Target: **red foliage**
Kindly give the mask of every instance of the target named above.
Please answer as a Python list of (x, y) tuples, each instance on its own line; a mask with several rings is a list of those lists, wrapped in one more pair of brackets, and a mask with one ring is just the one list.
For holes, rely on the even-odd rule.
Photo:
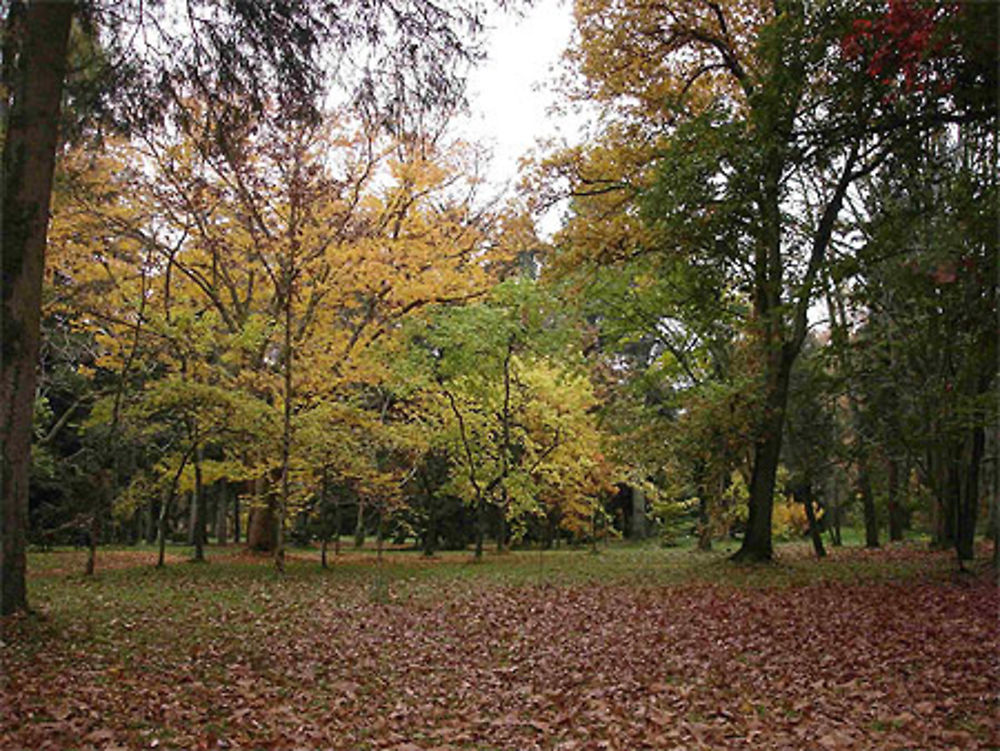
[(866, 62), (865, 70), (870, 77), (890, 87), (901, 85), (906, 92), (918, 91), (933, 88), (942, 93), (950, 90), (952, 83), (941, 73), (939, 62), (945, 57), (956, 40), (945, 22), (961, 12), (961, 4), (956, 2), (921, 2), (917, 0), (889, 0), (886, 10), (879, 17), (857, 19), (853, 22), (851, 31), (841, 39), (841, 52), (846, 59)]

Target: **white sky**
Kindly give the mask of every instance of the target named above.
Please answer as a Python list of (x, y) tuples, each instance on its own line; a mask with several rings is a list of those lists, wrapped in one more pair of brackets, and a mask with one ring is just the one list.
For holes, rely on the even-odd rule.
[(557, 118), (546, 112), (555, 99), (553, 84), (562, 53), (569, 41), (572, 28), (572, 3), (568, 0), (539, 0), (521, 19), (514, 15), (495, 15), (493, 21), (494, 27), (487, 44), (487, 59), (470, 75), (469, 90), (471, 116), (460, 121), (458, 130), (463, 136), (491, 148), (494, 155), (487, 176), (489, 183), (496, 188), (516, 185), (518, 160), (535, 145), (536, 139), (566, 136), (573, 138), (579, 123), (570, 118)]

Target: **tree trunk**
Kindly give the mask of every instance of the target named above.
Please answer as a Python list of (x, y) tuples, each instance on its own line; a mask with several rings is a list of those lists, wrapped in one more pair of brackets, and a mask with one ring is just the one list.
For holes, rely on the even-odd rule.
[(159, 508), (151, 498), (146, 505), (145, 518), (145, 538), (148, 545), (156, 544), (158, 527), (157, 522), (159, 515)]
[(506, 507), (506, 489), (504, 489), (502, 498), (498, 508), (498, 531), (496, 543), (496, 549), (498, 554), (504, 552), (506, 547), (507, 530)]
[(631, 490), (632, 511), (631, 516), (631, 538), (638, 540), (646, 539), (648, 532), (646, 514), (646, 502), (645, 495), (642, 489), (634, 486)]
[(858, 488), (862, 498), (866, 541), (866, 548), (875, 549), (879, 547), (878, 527), (875, 503), (872, 489), (868, 457), (863, 455), (858, 461)]
[(168, 510), (174, 491), (172, 486), (164, 492), (164, 496), (161, 502), (158, 523), (158, 560), (156, 566), (162, 568), (165, 564), (165, 551), (167, 531), (167, 526)]
[(166, 491), (160, 508), (159, 525), (159, 544), (158, 561), (156, 565), (159, 568), (165, 566), (165, 551), (167, 531), (167, 524), (169, 509), (173, 502), (181, 475), (190, 457), (190, 451), (183, 456), (183, 457)]
[(899, 462), (895, 459), (889, 459), (887, 469), (887, 499), (889, 523), (889, 539), (893, 542), (903, 541), (903, 530), (904, 522), (903, 511), (899, 498)]
[(186, 492), (187, 502), (187, 513), (188, 519), (187, 521), (186, 542), (189, 547), (195, 546), (195, 531), (197, 520), (197, 507), (194, 490)]
[(803, 489), (802, 497), (800, 499), (804, 505), (807, 518), (809, 525), (809, 531), (815, 553), (818, 559), (826, 556), (826, 553), (821, 533), (815, 513), (812, 487), (811, 483), (807, 483)]
[(201, 468), (202, 456), (202, 447), (196, 448), (194, 468), (195, 472), (195, 486), (192, 501), (194, 505), (193, 525), (194, 551), (194, 562), (205, 562), (204, 548), (206, 536), (206, 501)]
[(433, 493), (430, 488), (429, 484), (424, 477), (427, 517), (427, 522), (422, 541), (422, 552), (425, 557), (432, 557), (435, 552), (437, 544), (437, 512), (435, 498)]
[(485, 504), (482, 498), (478, 498), (476, 506), (476, 525), (475, 554), (475, 560), (481, 560), (483, 556), (483, 550), (485, 534), (486, 520), (486, 515)]
[(5, 31), (3, 55), (7, 75), (4, 80), (11, 103), (4, 123), (2, 211), (2, 298), (0, 302), (0, 616), (28, 608), (26, 581), (26, 540), (33, 411), (40, 340), (41, 299), (45, 249), (56, 150), (58, 145), (61, 97), (66, 68), (68, 39), (75, 3), (33, 2), (26, 6), (8, 4), (8, 27)]
[(341, 552), (341, 536), (342, 514), (342, 507), (340, 501), (340, 496), (335, 496), (334, 507), (334, 550), (335, 556), (340, 556)]
[(233, 494), (233, 540), (234, 544), (239, 544), (241, 535), (241, 508), (239, 491)]
[(699, 496), (698, 533), (698, 540), (697, 549), (704, 552), (709, 552), (712, 548), (712, 539), (710, 519), (708, 504), (707, 489), (703, 488), (703, 492)]
[(363, 547), (365, 539), (364, 499), (359, 496), (355, 529), (354, 536), (354, 547), (359, 549)]
[(328, 568), (327, 556), (327, 552), (329, 535), (324, 535), (322, 539), (321, 548), (321, 567), (324, 569)]
[(974, 560), (975, 530), (979, 506), (979, 472), (985, 446), (985, 431), (980, 425), (972, 429), (969, 439), (971, 445), (963, 479), (957, 512), (956, 537), (956, 549), (959, 561)]
[(215, 534), (218, 546), (226, 546), (228, 543), (228, 521), (229, 499), (229, 485), (227, 480), (223, 479), (218, 482), (216, 509)]
[(790, 377), (793, 357), (789, 348), (783, 346), (768, 358), (768, 369), (773, 371), (766, 376), (769, 384), (761, 432), (754, 445), (753, 452), (753, 463), (749, 488), (747, 529), (740, 548), (731, 558), (735, 561), (769, 561), (773, 559), (772, 524), (773, 500), (781, 449), (784, 424), (784, 414), (787, 404)]
[(254, 507), (251, 511), (249, 519), (246, 540), (247, 547), (258, 552), (269, 552), (273, 553), (276, 547), (276, 539), (277, 525), (273, 500), (269, 499), (265, 504)]

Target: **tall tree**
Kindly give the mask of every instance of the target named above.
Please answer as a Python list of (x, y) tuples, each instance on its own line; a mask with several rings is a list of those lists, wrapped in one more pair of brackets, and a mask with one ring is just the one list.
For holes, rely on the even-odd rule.
[[(907, 130), (928, 124), (979, 116), (961, 99), (930, 85), (908, 98), (907, 66), (916, 66), (915, 79), (920, 82), (922, 57), (887, 59), (875, 77), (861, 61), (840, 46), (855, 28), (854, 21), (885, 14), (878, 4), (808, 3), (800, 0), (663, 2), (594, 0), (577, 4), (579, 41), (569, 54), (583, 78), (579, 93), (601, 103), (603, 129), (597, 144), (562, 152), (547, 163), (551, 174), (569, 184), (574, 210), (562, 241), (571, 253), (600, 262), (652, 252), (678, 254), (695, 264), (714, 266), (750, 301), (751, 313), (745, 325), (755, 345), (759, 403), (753, 447), (748, 527), (737, 560), (769, 560), (772, 556), (771, 515), (792, 367), (805, 341), (818, 278), (840, 233), (838, 225), (846, 199), (858, 180), (878, 169)], [(937, 27), (956, 11), (950, 6), (910, 14), (924, 32), (922, 53), (932, 51)]]

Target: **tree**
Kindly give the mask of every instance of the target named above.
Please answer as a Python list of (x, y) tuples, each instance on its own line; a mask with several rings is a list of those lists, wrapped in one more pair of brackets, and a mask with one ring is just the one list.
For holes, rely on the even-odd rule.
[(73, 4), (34, 2), (26, 7), (17, 2), (8, 9), (3, 47), (5, 87), (8, 99), (4, 115), (2, 250), (2, 350), (0, 354), (0, 454), (0, 616), (27, 608), (25, 541), (27, 519), (32, 409), (34, 401), (39, 340), (42, 274), (62, 90), (70, 25), (74, 10)]
[(792, 368), (809, 331), (809, 311), (834, 242), (843, 239), (838, 221), (853, 185), (879, 168), (908, 131), (935, 123), (981, 116), (964, 100), (929, 89), (911, 97), (900, 96), (895, 73), (873, 77), (840, 44), (863, 11), (876, 15), (876, 8), (833, 3), (765, 2), (616, 3), (599, 1), (582, 5), (578, 16), (579, 42), (569, 54), (583, 78), (579, 93), (602, 103), (603, 117), (600, 143), (562, 152), (546, 164), (551, 175), (569, 184), (574, 212), (562, 238), (568, 252), (601, 263), (649, 252), (677, 254), (695, 264), (715, 268), (750, 302), (751, 314), (745, 325), (755, 347), (759, 405), (754, 438), (747, 531), (736, 560), (767, 560), (772, 557), (771, 516)]

